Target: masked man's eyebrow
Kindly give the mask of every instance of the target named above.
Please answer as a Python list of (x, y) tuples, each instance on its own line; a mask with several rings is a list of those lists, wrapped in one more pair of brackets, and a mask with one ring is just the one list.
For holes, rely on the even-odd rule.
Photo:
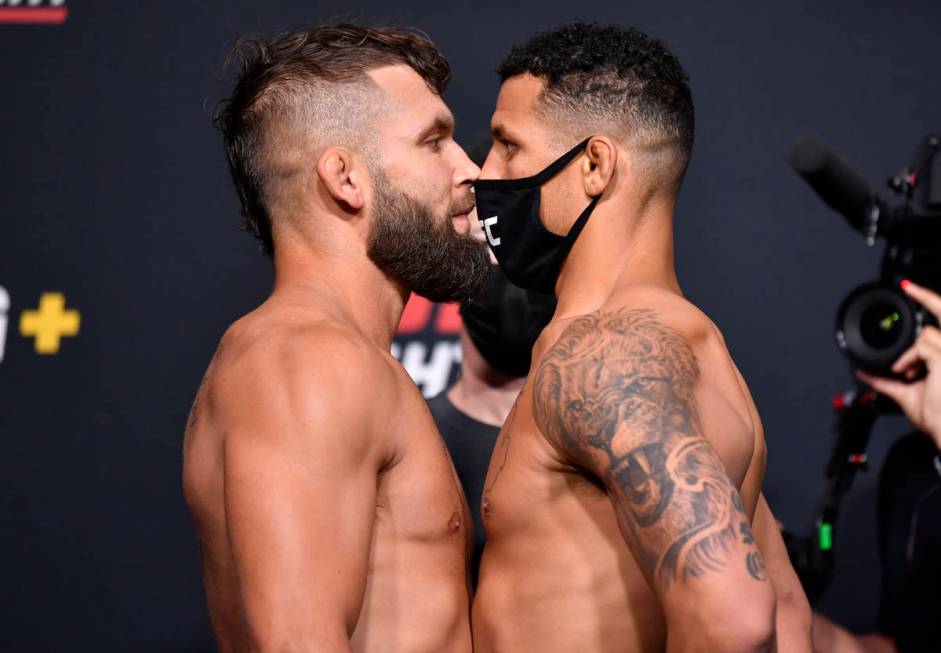
[(504, 125), (500, 123), (495, 123), (492, 127), (492, 135), (495, 140), (508, 140), (515, 141), (517, 140), (509, 129)]

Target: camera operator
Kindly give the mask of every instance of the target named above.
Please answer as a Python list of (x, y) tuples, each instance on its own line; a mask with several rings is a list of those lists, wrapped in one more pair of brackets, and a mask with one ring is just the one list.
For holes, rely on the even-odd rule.
[[(814, 617), (815, 649), (822, 652), (855, 653), (937, 651), (941, 640), (941, 456), (941, 329), (926, 325), (913, 345), (891, 367), (897, 378), (880, 377), (858, 371), (858, 377), (877, 391), (896, 402), (918, 431), (902, 438), (893, 445), (880, 475), (879, 490), (879, 524), (882, 579), (879, 632), (857, 637), (820, 615)], [(904, 280), (900, 286), (908, 296), (941, 319), (941, 295)]]

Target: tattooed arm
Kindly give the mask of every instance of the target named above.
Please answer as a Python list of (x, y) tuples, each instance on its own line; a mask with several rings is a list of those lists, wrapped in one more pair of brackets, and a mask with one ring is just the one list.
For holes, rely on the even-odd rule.
[(743, 501), (715, 451), (704, 436), (693, 391), (699, 375), (696, 358), (687, 340), (650, 310), (623, 309), (614, 313), (596, 313), (575, 319), (544, 357), (535, 376), (534, 400), (537, 423), (550, 442), (575, 465), (596, 476), (603, 483), (615, 509), (620, 530), (649, 583), (661, 600), (668, 626), (668, 650), (747, 651), (772, 650), (774, 639), (774, 594), (752, 536)]

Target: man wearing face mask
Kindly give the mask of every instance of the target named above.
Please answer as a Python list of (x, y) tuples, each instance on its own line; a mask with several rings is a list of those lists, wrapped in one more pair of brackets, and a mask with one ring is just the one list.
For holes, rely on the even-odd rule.
[(475, 186), (479, 219), (499, 264), (512, 283), (558, 296), (558, 308), (533, 349), (531, 372), (496, 443), (484, 489), (482, 512), (487, 538), (472, 619), (476, 651), (739, 651), (810, 650), (810, 612), (773, 518), (760, 493), (765, 463), (765, 443), (758, 413), (714, 323), (682, 296), (673, 264), (673, 212), (693, 141), (693, 105), (687, 77), (677, 59), (659, 42), (636, 30), (576, 23), (541, 34), (514, 48), (498, 69), (503, 82), (492, 119), (494, 143)]

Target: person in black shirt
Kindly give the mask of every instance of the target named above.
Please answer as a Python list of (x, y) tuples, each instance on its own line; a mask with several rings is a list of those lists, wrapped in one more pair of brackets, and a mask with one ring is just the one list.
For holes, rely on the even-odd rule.
[(937, 447), (922, 433), (916, 432), (906, 436), (893, 445), (881, 473), (879, 492), (879, 525), (881, 536), (882, 581), (879, 630), (881, 635), (894, 641), (895, 649), (901, 653), (912, 651), (937, 651), (941, 646), (941, 517), (941, 475), (933, 462), (937, 459)]
[(878, 632), (856, 636), (818, 613), (814, 615), (814, 649), (822, 653), (933, 653), (941, 648), (941, 500), (941, 472), (936, 464), (938, 448), (925, 433), (917, 431), (901, 437), (891, 448), (880, 472), (878, 496), (878, 524), (881, 570)]
[(460, 340), (463, 354), (460, 378), (455, 384), (429, 401), (429, 406), (450, 453), (467, 498), (474, 525), (474, 547), (471, 572), (472, 584), (476, 587), (478, 569), (485, 538), (480, 509), (484, 483), (496, 438), (529, 372), (532, 346), (555, 310), (555, 297), (518, 288), (508, 281), (498, 266), (494, 264), (488, 285), (478, 297), (461, 305), (463, 324)]

